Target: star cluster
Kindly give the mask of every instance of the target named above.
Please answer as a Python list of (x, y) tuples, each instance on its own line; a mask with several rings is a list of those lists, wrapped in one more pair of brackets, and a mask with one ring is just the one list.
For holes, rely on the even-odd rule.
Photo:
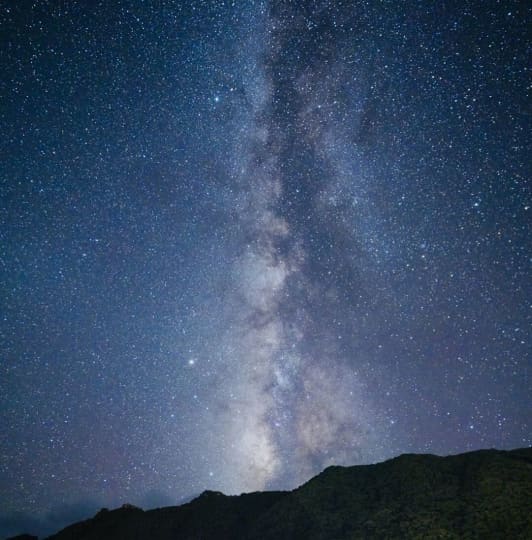
[(0, 6), (2, 36), (0, 218), (2, 305), (0, 324), (0, 533), (49, 532), (102, 506), (176, 504), (209, 488), (233, 494), (257, 489), (291, 489), (331, 464), (367, 464), (407, 452), (455, 453), (483, 447), (511, 448), (530, 445), (530, 183), (527, 47), (528, 13), (521, 2), (406, 2), (248, 1), (57, 2), (9, 1)]

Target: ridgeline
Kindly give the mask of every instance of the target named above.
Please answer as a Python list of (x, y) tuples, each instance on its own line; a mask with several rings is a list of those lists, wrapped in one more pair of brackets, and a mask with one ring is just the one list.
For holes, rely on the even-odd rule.
[(260, 492), (228, 497), (218, 492), (206, 492), (188, 504), (146, 511), (127, 505), (115, 510), (102, 510), (91, 519), (70, 526), (52, 536), (48, 540), (244, 540), (443, 539), (532, 539), (532, 448), (509, 451), (485, 450), (447, 457), (407, 454), (376, 465), (328, 468), (300, 487), (290, 492)]

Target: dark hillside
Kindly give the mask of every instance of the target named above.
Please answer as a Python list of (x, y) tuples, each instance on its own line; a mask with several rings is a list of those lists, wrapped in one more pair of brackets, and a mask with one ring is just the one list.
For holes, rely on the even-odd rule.
[(190, 540), (195, 539), (210, 540), (357, 539), (532, 539), (532, 448), (509, 451), (486, 450), (446, 457), (427, 455), (406, 455), (375, 465), (347, 467), (331, 467), (292, 492), (269, 492), (230, 496), (208, 491), (186, 505), (146, 511), (127, 505), (114, 511), (102, 510), (92, 519), (73, 525), (49, 538), (55, 540)]

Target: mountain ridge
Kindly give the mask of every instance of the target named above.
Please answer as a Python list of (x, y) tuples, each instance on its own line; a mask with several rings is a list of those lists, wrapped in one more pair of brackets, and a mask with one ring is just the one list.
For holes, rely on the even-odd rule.
[(474, 539), (532, 538), (532, 514), (529, 509), (532, 498), (532, 447), (512, 450), (487, 449), (443, 457), (432, 454), (404, 454), (377, 464), (350, 466), (331, 466), (292, 491), (275, 491), (228, 495), (214, 491), (206, 491), (189, 503), (144, 511), (128, 504), (113, 510), (102, 509), (93, 518), (73, 524), (51, 536), (46, 540), (175, 540), (210, 539), (222, 540), (295, 539), (322, 540), (402, 538), (409, 539)]

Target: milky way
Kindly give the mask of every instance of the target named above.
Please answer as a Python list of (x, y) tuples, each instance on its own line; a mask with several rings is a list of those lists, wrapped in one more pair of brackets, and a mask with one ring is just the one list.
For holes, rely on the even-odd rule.
[(528, 145), (527, 13), (520, 2), (403, 3), (378, 2), (160, 2), (24, 2), (0, 6), (2, 35), (1, 192), (0, 219), (2, 294), (0, 390), (0, 534), (50, 531), (103, 507), (129, 502), (146, 507), (179, 503), (209, 488), (232, 494), (261, 489), (292, 489), (331, 464), (368, 464), (406, 452), (454, 453), (484, 447), (511, 448), (530, 445), (530, 199)]
[[(221, 415), (216, 411), (221, 437), (226, 436), (232, 443), (227, 446), (220, 467), (225, 472), (221, 483), (230, 493), (278, 485), (295, 485), (326, 465), (372, 459), (379, 455), (375, 448), (379, 423), (361, 383), (361, 378), (338, 345), (335, 327), (323, 330), (322, 302), (325, 297), (327, 309), (336, 313), (344, 307), (338, 292), (320, 282), (321, 272), (315, 268), (317, 255), (307, 239), (312, 239), (312, 230), (324, 227), (319, 221), (335, 211), (320, 202), (318, 194), (341, 181), (334, 152), (336, 141), (326, 143), (339, 129), (337, 120), (328, 112), (323, 115), (315, 110), (334, 106), (338, 88), (345, 82), (318, 57), (302, 69), (284, 65), (283, 54), (294, 54), (285, 42), (299, 32), (308, 33), (306, 19), (293, 10), (273, 16), (266, 15), (260, 38), (262, 47), (250, 47), (259, 52), (253, 60), (258, 69), (255, 79), (243, 83), (244, 92), (249, 95), (250, 115), (236, 140), (234, 176), (240, 192), (237, 198), (237, 225), (243, 232), (241, 252), (232, 269), (235, 290), (228, 300), (232, 308), (226, 316), (230, 329), (224, 337), (224, 354), (235, 374), (231, 377), (223, 376), (224, 392), (230, 391), (229, 404), (225, 399)], [(357, 275), (348, 263), (348, 278), (356, 288)], [(295, 104), (283, 100), (282, 92), (294, 92)], [(328, 281), (334, 281), (337, 271), (332, 260)], [(325, 179), (316, 179), (316, 171), (322, 168)], [(336, 243), (338, 233), (333, 232), (330, 244)], [(318, 93), (311, 88), (325, 81)], [(305, 169), (296, 164), (303, 156)], [(303, 207), (306, 222), (301, 221)]]

